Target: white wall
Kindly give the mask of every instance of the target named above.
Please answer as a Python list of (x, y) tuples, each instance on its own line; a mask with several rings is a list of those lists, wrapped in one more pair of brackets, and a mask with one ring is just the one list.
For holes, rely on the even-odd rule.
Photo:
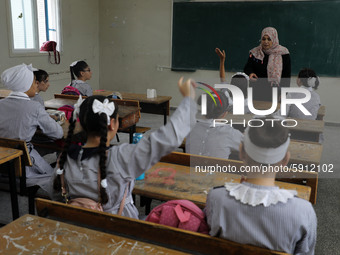
[[(100, 28), (100, 86), (102, 89), (117, 90), (140, 93), (146, 93), (146, 88), (156, 88), (159, 95), (168, 95), (172, 96), (171, 105), (175, 106), (179, 104), (181, 97), (177, 89), (177, 81), (180, 76), (191, 77), (197, 80), (211, 82), (209, 83), (218, 82), (218, 71), (197, 71), (193, 73), (189, 73), (173, 72), (166, 68), (160, 69), (156, 66), (163, 66), (170, 67), (171, 61), (171, 32), (172, 0), (100, 0), (99, 3), (100, 16), (99, 20)], [(333, 78), (321, 77), (321, 84), (318, 91), (321, 97), (322, 102), (326, 107), (326, 121), (340, 123), (340, 114), (338, 108), (340, 108), (339, 98), (340, 94), (340, 78)], [(295, 77), (292, 77), (292, 86), (295, 86)], [(229, 80), (231, 74), (228, 74)]]
[[(171, 106), (177, 106), (182, 98), (177, 89), (177, 82), (180, 76), (193, 77), (194, 79), (211, 83), (218, 82), (218, 71), (198, 71), (191, 73), (173, 72), (166, 68), (157, 68), (157, 66), (171, 67), (171, 30), (172, 0), (62, 0), (63, 51), (60, 65), (50, 65), (46, 55), (33, 57), (10, 57), (8, 43), (6, 0), (1, 0), (0, 5), (0, 72), (11, 66), (19, 64), (23, 62), (30, 63), (51, 73), (65, 72), (69, 70), (69, 64), (75, 60), (85, 59), (93, 70), (93, 77), (90, 82), (91, 86), (95, 89), (99, 88), (113, 90), (141, 93), (146, 93), (146, 88), (156, 88), (159, 95), (172, 95)], [(321, 84), (318, 91), (321, 97), (322, 102), (326, 107), (326, 121), (340, 123), (339, 103), (340, 89), (340, 78), (321, 77)], [(41, 93), (45, 100), (52, 98), (54, 93), (59, 93), (64, 86), (69, 82), (70, 78), (69, 72), (50, 76), (51, 86), (47, 93)], [(292, 77), (292, 86), (295, 82), (295, 77)], [(228, 72), (227, 77), (232, 76)]]
[(27, 64), (32, 63), (34, 67), (46, 70), (50, 74), (50, 87), (46, 93), (40, 93), (44, 100), (53, 98), (53, 93), (60, 93), (63, 87), (67, 85), (70, 81), (69, 65), (75, 60), (85, 60), (93, 70), (93, 76), (90, 82), (89, 82), (94, 89), (99, 89), (99, 7), (98, 1), (90, 0), (61, 0), (61, 6), (63, 41), (63, 50), (61, 54), (61, 63), (58, 65), (51, 65), (48, 60), (48, 55), (42, 54), (36, 56), (12, 57), (9, 53), (9, 48), (7, 19), (10, 17), (7, 14), (6, 0), (1, 0), (0, 5), (0, 72), (12, 66), (23, 63)]

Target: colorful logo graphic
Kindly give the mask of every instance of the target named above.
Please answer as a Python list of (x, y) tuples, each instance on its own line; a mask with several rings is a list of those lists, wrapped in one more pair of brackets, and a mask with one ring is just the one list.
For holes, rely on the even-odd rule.
[[(219, 101), (222, 107), (222, 101), (216, 90), (211, 86), (205, 83), (201, 82), (197, 82), (197, 83), (202, 85), (208, 88), (215, 94)], [(206, 89), (205, 88), (197, 87), (198, 88), (204, 91), (205, 92), (211, 97), (215, 104), (216, 107), (217, 105), (217, 103), (214, 96)], [(202, 95), (202, 100), (204, 100), (204, 95)]]

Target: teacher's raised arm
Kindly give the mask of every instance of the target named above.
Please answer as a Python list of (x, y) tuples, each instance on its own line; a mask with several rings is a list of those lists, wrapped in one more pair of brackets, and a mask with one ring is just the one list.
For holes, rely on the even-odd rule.
[(251, 81), (250, 85), (253, 89), (253, 99), (255, 100), (272, 101), (272, 87), (290, 87), (291, 65), (290, 57), (288, 49), (279, 44), (278, 34), (275, 28), (271, 27), (267, 27), (262, 30), (260, 45), (250, 50), (250, 54), (247, 62), (244, 68), (244, 72), (249, 75)]

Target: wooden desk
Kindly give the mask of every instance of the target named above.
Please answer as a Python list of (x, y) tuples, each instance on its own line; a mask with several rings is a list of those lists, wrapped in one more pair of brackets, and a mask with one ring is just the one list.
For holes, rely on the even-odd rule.
[(139, 241), (124, 237), (97, 231), (86, 228), (73, 225), (32, 215), (25, 215), (5, 226), (0, 229), (0, 253), (3, 254), (90, 254), (123, 254), (187, 254), (179, 251), (173, 250), (149, 243)]
[[(158, 96), (154, 98), (147, 98), (146, 92), (145, 94), (128, 93), (126, 92), (120, 92), (124, 100), (125, 99), (135, 100), (139, 101), (141, 108), (141, 112), (163, 115), (164, 117), (164, 126), (167, 122), (167, 117), (170, 113), (170, 103), (169, 103), (172, 98), (173, 97), (167, 96)], [(110, 95), (115, 91), (100, 90), (98, 91), (93, 91), (94, 95), (102, 95), (106, 96)]]
[[(200, 207), (204, 209), (206, 201), (206, 197), (210, 189), (213, 187), (224, 185), (225, 182), (235, 182), (239, 183), (241, 176), (236, 174), (222, 173), (217, 173), (211, 174), (195, 172), (195, 169), (185, 166), (177, 164), (159, 162), (146, 172), (146, 176), (144, 180), (136, 181), (133, 193), (138, 195), (163, 201), (179, 199), (186, 199), (192, 201)], [(297, 191), (299, 197), (309, 201), (312, 188), (306, 186), (276, 181), (277, 186), (284, 189), (292, 189)], [(174, 179), (165, 178), (171, 175), (170, 168), (174, 173)], [(158, 169), (162, 169), (158, 174), (155, 178), (153, 172)]]
[[(313, 164), (315, 165), (319, 165), (321, 160), (323, 148), (323, 145), (319, 143), (315, 142), (304, 141), (296, 140), (291, 140), (289, 147), (290, 154), (290, 159), (289, 163), (292, 164), (300, 164), (309, 165)], [(229, 159), (234, 159), (239, 160), (239, 152), (237, 151), (232, 151), (229, 157)], [(185, 152), (185, 148), (186, 140), (185, 138), (184, 140), (179, 148), (183, 149), (184, 153)]]
[(16, 173), (21, 173), (21, 166), (20, 164), (21, 160), (20, 156), (24, 153), (20, 150), (4, 147), (0, 147), (0, 165), (5, 164), (3, 165), (9, 164), (7, 166), (9, 178), (9, 182), (11, 199), (12, 212), (13, 220), (19, 217), (19, 211), (17, 194), (16, 187)]
[(309, 165), (313, 164), (315, 165), (319, 165), (321, 160), (323, 148), (323, 145), (319, 143), (315, 142), (310, 142), (295, 140), (291, 140), (289, 147), (290, 155), (291, 153), (291, 158), (289, 162), (291, 164), (300, 164)]
[[(289, 118), (297, 121), (297, 126), (293, 127), (289, 127), (290, 133), (291, 131), (292, 136), (291, 138), (298, 140), (304, 140), (309, 141), (318, 142), (320, 134), (324, 132), (324, 125), (325, 125), (323, 120), (309, 120), (299, 119)], [(238, 115), (228, 114), (225, 119), (232, 122), (234, 127), (240, 127), (241, 130), (246, 129), (243, 125), (247, 126), (250, 120), (254, 119), (254, 115), (252, 114)], [(254, 122), (253, 125), (259, 125), (259, 122)], [(294, 123), (289, 122), (285, 125), (291, 125)]]
[[(119, 115), (119, 131), (124, 131), (125, 129), (129, 129), (130, 141), (131, 142), (132, 142), (132, 138), (135, 128), (136, 124), (139, 120), (140, 116), (140, 110), (138, 107), (130, 106), (119, 105), (118, 113)], [(56, 98), (45, 101), (45, 108), (48, 109), (57, 109), (62, 106), (65, 105), (73, 105), (75, 104), (77, 100), (75, 99)]]

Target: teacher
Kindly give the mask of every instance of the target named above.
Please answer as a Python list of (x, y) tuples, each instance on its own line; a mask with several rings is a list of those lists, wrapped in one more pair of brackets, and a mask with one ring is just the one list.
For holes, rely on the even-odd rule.
[(250, 55), (243, 71), (250, 76), (250, 85), (253, 89), (253, 100), (272, 101), (272, 87), (290, 87), (291, 65), (290, 57), (288, 49), (279, 44), (278, 34), (276, 29), (272, 27), (267, 27), (263, 29), (261, 36), (261, 41), (260, 45), (250, 50)]

